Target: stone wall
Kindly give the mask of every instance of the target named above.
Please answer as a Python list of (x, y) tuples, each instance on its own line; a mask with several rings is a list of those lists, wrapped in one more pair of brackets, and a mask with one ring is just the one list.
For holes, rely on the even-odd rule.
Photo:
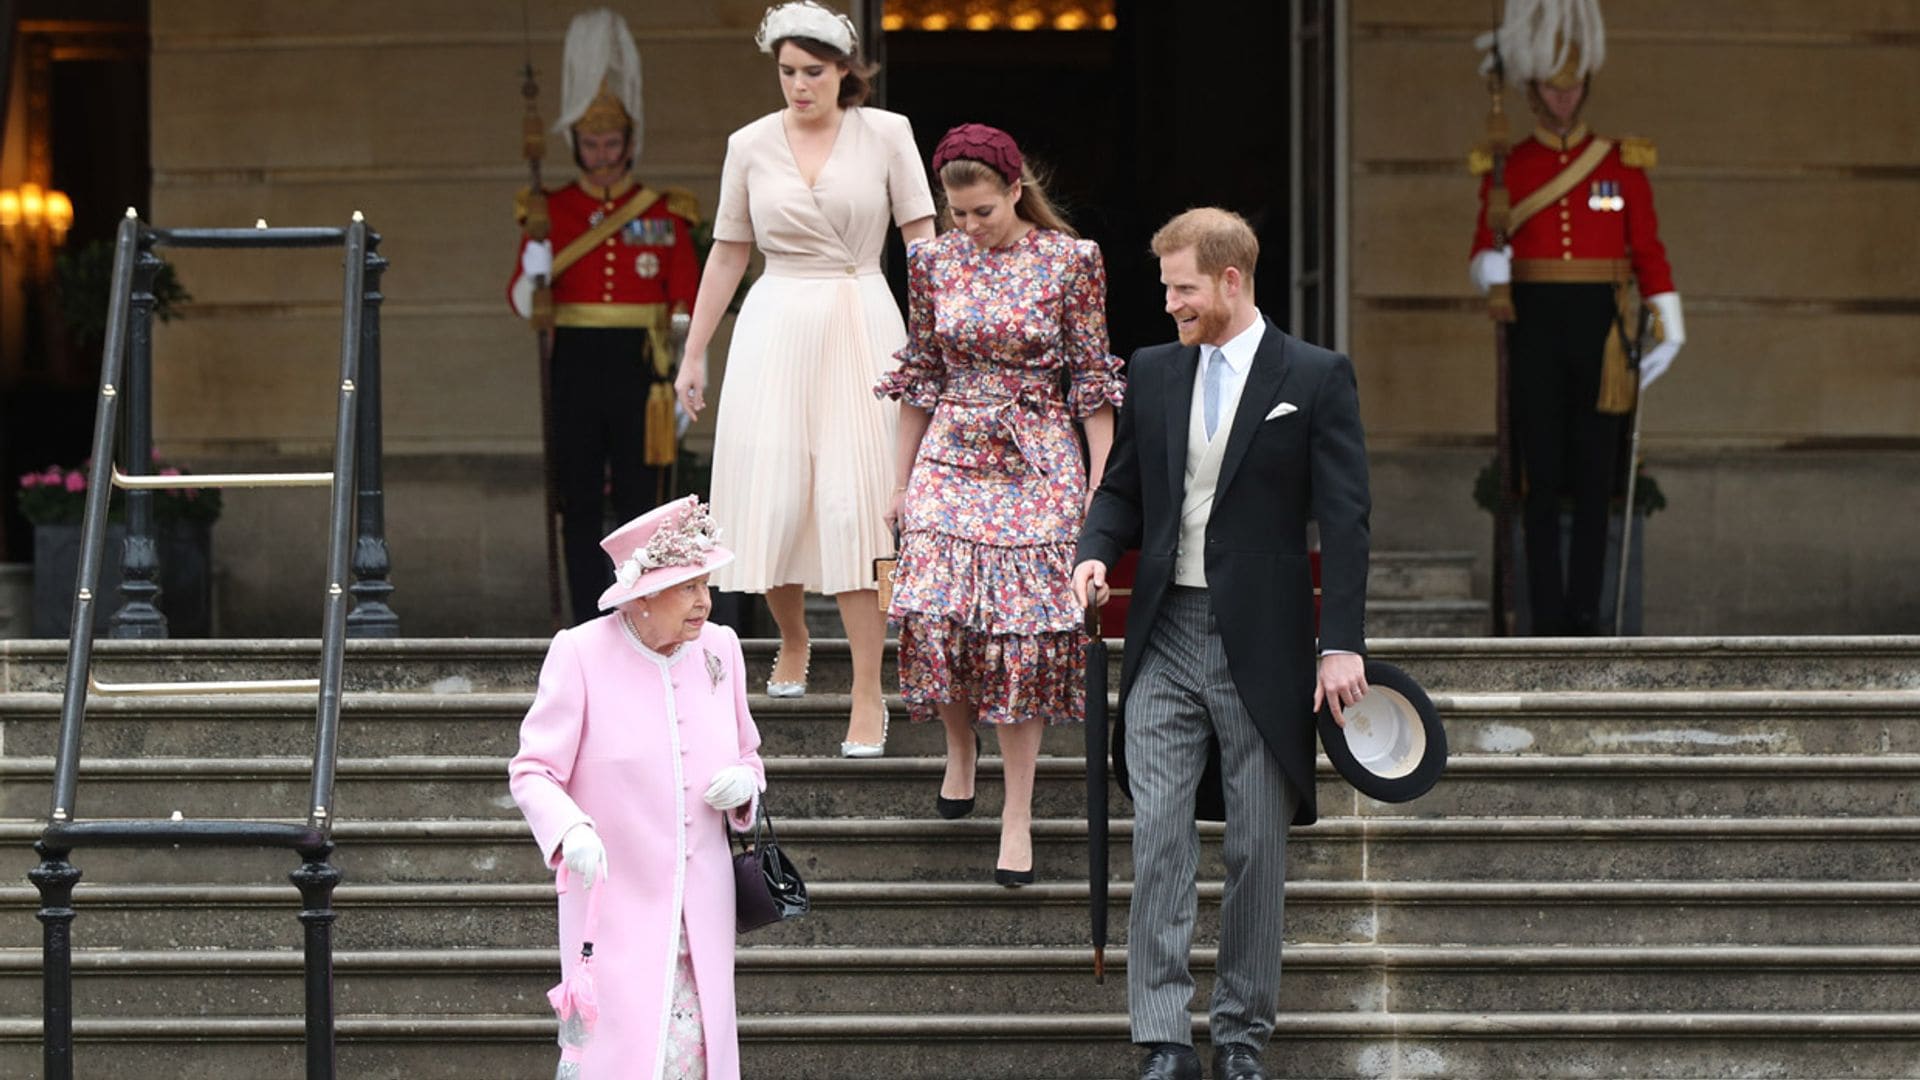
[[(174, 0), (152, 8), (154, 200), (148, 219), (166, 226), (341, 224), (358, 208), (381, 233), (389, 270), (383, 323), (390, 522), (398, 609), (408, 634), (520, 634), (545, 628), (534, 341), (504, 302), (516, 239), (511, 200), (528, 175), (519, 157), (525, 41), (520, 0), (363, 0), (323, 5)], [(180, 253), (172, 257), (196, 299), (187, 318), (158, 330), (156, 427), (163, 452), (197, 466), (312, 467), (330, 447), (339, 331), (339, 260), (314, 253)], [(647, 114), (640, 176), (651, 184), (689, 187), (711, 211), (727, 132), (780, 103), (773, 71), (751, 42), (762, 0), (629, 0), (615, 5), (632, 25), (642, 54)], [(217, 532), (221, 633), (247, 635), (317, 629), (324, 502), (311, 494), (235, 492)], [(578, 3), (530, 0), (530, 34), (544, 117), (552, 123), (559, 105), (561, 38)], [(563, 139), (552, 137), (543, 170), (550, 184), (574, 174)]]
[[(1690, 344), (1646, 408), (1647, 456), (1673, 503), (1650, 532), (1648, 630), (1658, 633), (1913, 629), (1920, 586), (1909, 585), (1907, 485), (1920, 427), (1920, 123), (1920, 6), (1908, 0), (1807, 4), (1791, 0), (1606, 0), (1611, 52), (1588, 113), (1598, 131), (1655, 138), (1661, 161), (1653, 176), (1666, 241), (1687, 306)], [(409, 634), (537, 634), (545, 627), (532, 340), (503, 304), (514, 239), (510, 200), (525, 178), (518, 156), (522, 6), (517, 0), (356, 0), (328, 5), (172, 0), (152, 6), (154, 203), (148, 218), (163, 225), (329, 224), (360, 208), (385, 236), (387, 425), (396, 607)], [(1464, 278), (1475, 191), (1463, 154), (1481, 135), (1486, 104), (1470, 39), (1487, 26), (1485, 0), (1351, 0), (1352, 341), (1376, 464), (1381, 546), (1486, 548), (1487, 523), (1468, 498), (1473, 474), (1490, 452), (1492, 386), (1491, 331)], [(324, 256), (181, 253), (176, 261), (196, 300), (187, 319), (159, 329), (158, 428), (162, 451), (196, 466), (311, 467), (330, 437), (339, 266)], [(622, 0), (644, 56), (648, 110), (643, 179), (693, 188), (711, 210), (726, 132), (779, 103), (772, 72), (749, 41), (765, 0)], [(233, 635), (308, 631), (317, 625), (320, 502), (309, 494), (236, 492), (216, 533), (220, 630)], [(558, 101), (560, 37), (576, 3), (531, 0), (531, 34), (548, 119)], [(549, 178), (571, 173), (557, 139), (546, 163)], [(1524, 131), (1525, 103), (1510, 93), (1507, 107)]]
[[(1920, 202), (1920, 5), (1904, 0), (1812, 5), (1778, 0), (1605, 0), (1609, 50), (1585, 116), (1599, 133), (1653, 137), (1660, 157), (1652, 176), (1663, 236), (1686, 307), (1689, 341), (1670, 374), (1647, 396), (1645, 457), (1671, 502), (1648, 531), (1649, 633), (1910, 632), (1920, 621), (1920, 585), (1913, 584), (1912, 473), (1920, 430)], [(1482, 138), (1488, 104), (1471, 39), (1487, 28), (1490, 7), (1479, 0), (1357, 0), (1350, 6), (1352, 103), (1352, 337), (1376, 471), (1377, 528), (1382, 547), (1464, 547), (1483, 552), (1479, 578), (1485, 596), (1489, 519), (1471, 506), (1472, 476), (1492, 456), (1493, 334), (1465, 273), (1477, 194), (1464, 152)], [(1532, 125), (1521, 93), (1506, 95), (1516, 139)]]

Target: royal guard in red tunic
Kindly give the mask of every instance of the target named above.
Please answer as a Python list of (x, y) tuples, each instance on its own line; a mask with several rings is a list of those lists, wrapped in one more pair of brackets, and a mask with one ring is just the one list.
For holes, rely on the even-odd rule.
[[(1534, 635), (1583, 635), (1596, 633), (1611, 494), (1619, 474), (1623, 424), (1636, 405), (1636, 395), (1667, 370), (1685, 337), (1681, 306), (1658, 230), (1648, 172), (1655, 162), (1654, 145), (1644, 138), (1611, 139), (1594, 134), (1580, 118), (1595, 72), (1604, 58), (1604, 33), (1596, 0), (1510, 0), (1496, 42), (1507, 76), (1524, 85), (1539, 126), (1507, 153), (1498, 189), (1490, 156), (1478, 151), (1469, 160), (1481, 179), (1479, 216), (1472, 245), (1470, 277), (1480, 292), (1510, 286), (1513, 321), (1507, 324), (1510, 418), (1524, 483), (1527, 588)], [(1656, 317), (1657, 346), (1640, 359), (1637, 380), (1630, 370), (1627, 345), (1636, 331), (1627, 293), (1632, 282)], [(1561, 526), (1562, 498), (1572, 499), (1571, 535), (1563, 574)], [(1489, 228), (1489, 200), (1509, 210)], [(1495, 227), (1505, 232), (1506, 246), (1496, 244)]]
[(551, 452), (573, 622), (596, 618), (596, 599), (612, 580), (598, 542), (607, 529), (609, 491), (613, 521), (631, 520), (664, 500), (678, 439), (671, 387), (675, 358), (668, 342), (671, 318), (690, 311), (698, 287), (699, 267), (693, 240), (698, 204), (687, 191), (650, 189), (630, 175), (641, 143), (641, 75), (637, 49), (623, 19), (604, 10), (575, 17), (566, 36), (562, 115), (556, 130), (566, 133), (581, 173), (574, 183), (544, 192), (549, 232), (545, 241), (527, 236), (529, 192), (523, 191), (515, 208), (523, 229), (519, 259), (507, 293), (516, 313), (535, 318), (537, 279), (551, 282)]

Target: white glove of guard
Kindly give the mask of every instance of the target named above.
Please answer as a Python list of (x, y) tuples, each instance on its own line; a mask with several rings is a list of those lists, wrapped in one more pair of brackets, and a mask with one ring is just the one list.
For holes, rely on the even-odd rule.
[(605, 848), (592, 824), (582, 822), (572, 827), (563, 837), (561, 843), (562, 860), (568, 871), (587, 889), (592, 889), (602, 878), (606, 871), (607, 859)]
[(757, 777), (749, 767), (742, 765), (732, 765), (720, 769), (714, 776), (704, 795), (706, 803), (717, 810), (726, 811), (747, 804), (758, 791)]
[(523, 247), (520, 263), (522, 272), (526, 277), (545, 276), (550, 277), (553, 261), (553, 250), (550, 241), (530, 241)]
[(1661, 332), (1661, 342), (1642, 357), (1640, 364), (1640, 387), (1644, 390), (1668, 370), (1686, 338), (1680, 298), (1676, 292), (1666, 292), (1647, 297), (1647, 303), (1658, 315)]
[(1502, 285), (1511, 283), (1511, 269), (1512, 249), (1510, 245), (1497, 250), (1489, 249), (1479, 252), (1471, 261), (1469, 271), (1470, 280), (1478, 292), (1483, 295), (1487, 294), (1493, 285)]

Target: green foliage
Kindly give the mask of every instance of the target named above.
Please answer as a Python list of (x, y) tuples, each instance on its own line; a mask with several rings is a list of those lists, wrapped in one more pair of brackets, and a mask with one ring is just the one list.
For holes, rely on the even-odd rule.
[[(1635, 512), (1644, 518), (1649, 518), (1668, 506), (1667, 500), (1656, 479), (1648, 473), (1643, 462), (1639, 467), (1635, 485)], [(1473, 491), (1474, 504), (1487, 513), (1493, 513), (1497, 510), (1499, 498), (1499, 486), (1497, 462), (1491, 461), (1476, 476)], [(1618, 509), (1622, 496), (1615, 496), (1613, 509)]]
[[(63, 251), (55, 258), (55, 291), (60, 315), (67, 327), (75, 348), (83, 350), (96, 349), (104, 342), (109, 305), (115, 249), (114, 241), (102, 239)], [(164, 264), (156, 273), (153, 290), (156, 300), (153, 315), (162, 322), (170, 321), (180, 315), (179, 306), (192, 298), (180, 283), (172, 265)]]

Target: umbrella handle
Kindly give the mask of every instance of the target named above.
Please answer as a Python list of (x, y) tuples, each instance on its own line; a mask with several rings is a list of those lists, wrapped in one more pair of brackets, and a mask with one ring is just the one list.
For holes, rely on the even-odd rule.
[[(600, 922), (601, 900), (607, 878), (603, 861), (598, 876), (597, 887), (588, 887), (585, 921), (582, 931), (582, 953), (586, 958), (592, 955), (593, 943)], [(563, 862), (556, 874), (556, 895), (564, 895), (569, 891), (567, 867)]]

